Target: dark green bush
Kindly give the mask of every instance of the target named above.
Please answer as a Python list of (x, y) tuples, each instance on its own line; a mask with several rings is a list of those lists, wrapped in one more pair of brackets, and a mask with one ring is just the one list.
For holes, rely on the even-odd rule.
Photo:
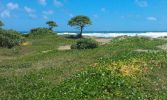
[(35, 28), (31, 30), (29, 34), (29, 36), (35, 36), (48, 35), (55, 34), (55, 33), (47, 28)]
[(24, 39), (21, 34), (13, 30), (6, 30), (0, 29), (0, 47), (11, 48), (18, 45), (22, 42), (24, 41)]
[(98, 44), (95, 40), (91, 39), (81, 39), (79, 40), (74, 44), (71, 46), (71, 49), (93, 49), (98, 47)]

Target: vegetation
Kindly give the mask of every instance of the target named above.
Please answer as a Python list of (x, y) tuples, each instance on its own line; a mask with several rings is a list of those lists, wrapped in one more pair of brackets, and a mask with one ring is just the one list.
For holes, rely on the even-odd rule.
[[(123, 37), (113, 38), (111, 42), (98, 46), (98, 44), (95, 40), (89, 39), (80, 39), (78, 40), (56, 35), (53, 31), (46, 28), (35, 28), (30, 31), (25, 42), (22, 34), (15, 32), (17, 31), (0, 29), (0, 47), (5, 47), (0, 49), (0, 99), (5, 100), (31, 99), (36, 100), (40, 100), (55, 99), (60, 100), (83, 99), (94, 100), (105, 99), (132, 100), (166, 100), (167, 98), (167, 59), (167, 52), (157, 47), (167, 43), (167, 40), (163, 39), (154, 39), (142, 37)], [(69, 25), (79, 27), (81, 30), (80, 37), (82, 37), (82, 31), (85, 26), (91, 24), (90, 19), (85, 16), (76, 16), (69, 21)], [(57, 48), (64, 46), (68, 46), (71, 45), (71, 50), (60, 50)], [(51, 30), (55, 25), (50, 25)], [(85, 49), (83, 50), (76, 50), (78, 49)]]
[(33, 29), (32, 29), (28, 35), (31, 36), (41, 36), (46, 35), (44, 36), (48, 35), (55, 34), (55, 33), (47, 28), (35, 28)]
[(0, 29), (0, 47), (11, 48), (18, 45), (24, 41), (24, 39), (21, 35), (21, 34), (13, 30), (6, 30)]
[(49, 26), (49, 30), (53, 30), (53, 28), (59, 26), (55, 23), (57, 22), (52, 21), (49, 21), (45, 23)]
[(90, 39), (81, 39), (79, 40), (74, 44), (70, 47), (73, 49), (93, 49), (98, 47), (98, 43), (94, 40)]
[(81, 39), (83, 30), (86, 26), (91, 24), (91, 19), (90, 21), (89, 17), (85, 16), (78, 16), (71, 18), (69, 22), (68, 21), (68, 25), (72, 26), (73, 28), (73, 26), (78, 28), (80, 31), (80, 32), (78, 36), (79, 36)]
[[(97, 63), (92, 64), (87, 70), (80, 73), (65, 81), (54, 89), (56, 93), (55, 97), (62, 99), (69, 99), (67, 98), (73, 99), (77, 98), (88, 99), (128, 99), (126, 100), (133, 99), (158, 99), (162, 100), (167, 98), (166, 85), (167, 87), (165, 78), (167, 74), (164, 74), (166, 69), (167, 61), (164, 59), (167, 59), (167, 53), (161, 50), (155, 51), (153, 50), (157, 50), (156, 45), (163, 43), (163, 41), (159, 40), (151, 40), (147, 38), (140, 38), (134, 37), (136, 38), (128, 38), (124, 40), (114, 39), (112, 43), (107, 45), (104, 49), (105, 53), (102, 57), (98, 59)], [(149, 52), (140, 52), (134, 51), (137, 49), (149, 49)], [(143, 42), (146, 45), (140, 46)], [(111, 53), (107, 52), (109, 49)]]
[[(10, 99), (14, 100), (21, 99), (56, 99), (60, 100), (65, 99), (65, 100), (74, 99), (158, 99), (162, 100), (167, 98), (167, 86), (166, 82), (167, 70), (166, 65), (167, 67), (167, 52), (156, 47), (160, 45), (167, 43), (167, 40), (132, 37), (122, 39), (120, 38), (114, 39), (109, 43), (94, 49), (77, 50), (61, 51), (57, 50), (58, 47), (64, 45), (69, 45), (73, 44), (77, 42), (77, 40), (61, 37), (54, 35), (47, 35), (41, 38), (35, 37), (31, 38), (29, 36), (26, 41), (31, 42), (31, 45), (16, 47), (13, 49), (0, 49), (0, 99)], [(135, 51), (139, 49), (149, 50), (145, 52)], [(13, 50), (17, 50), (17, 52)]]
[(0, 19), (0, 29), (3, 25), (4, 27), (4, 24)]

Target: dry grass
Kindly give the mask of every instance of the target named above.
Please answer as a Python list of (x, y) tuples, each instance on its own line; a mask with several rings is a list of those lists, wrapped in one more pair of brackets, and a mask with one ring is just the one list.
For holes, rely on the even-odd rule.
[(66, 45), (64, 46), (60, 46), (59, 45), (58, 50), (62, 51), (66, 50), (70, 50), (71, 49), (71, 45)]
[(163, 50), (167, 50), (167, 44), (163, 44), (165, 45), (156, 46), (159, 48)]

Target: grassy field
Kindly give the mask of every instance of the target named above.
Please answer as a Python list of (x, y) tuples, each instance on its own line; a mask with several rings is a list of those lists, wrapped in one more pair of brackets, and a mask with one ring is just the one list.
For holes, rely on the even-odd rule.
[(58, 50), (59, 45), (60, 46), (70, 45), (76, 42), (76, 40), (53, 35), (42, 37), (27, 38), (27, 44), (23, 46), (16, 47), (11, 49), (5, 49), (0, 48), (0, 99), (23, 100), (32, 99), (36, 100), (47, 99), (69, 100), (70, 99), (138, 99), (148, 99), (167, 100), (167, 56), (167, 52), (156, 47), (167, 43), (167, 40), (158, 39), (154, 39), (134, 37), (130, 37), (125, 39), (117, 38), (114, 39), (109, 43), (102, 45), (95, 49), (81, 50), (66, 50), (62, 51)]

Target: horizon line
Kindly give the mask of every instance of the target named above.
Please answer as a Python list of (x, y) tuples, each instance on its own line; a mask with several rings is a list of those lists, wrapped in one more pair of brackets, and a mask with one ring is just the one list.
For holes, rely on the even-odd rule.
[[(120, 32), (118, 33), (123, 32), (167, 32), (167, 31), (85, 31), (82, 33), (89, 32), (107, 32), (105, 33), (110, 32)], [(66, 30), (68, 31), (53, 31), (56, 32), (80, 32), (78, 31), (70, 31)], [(29, 32), (31, 30), (27, 31), (17, 31), (20, 32)]]

